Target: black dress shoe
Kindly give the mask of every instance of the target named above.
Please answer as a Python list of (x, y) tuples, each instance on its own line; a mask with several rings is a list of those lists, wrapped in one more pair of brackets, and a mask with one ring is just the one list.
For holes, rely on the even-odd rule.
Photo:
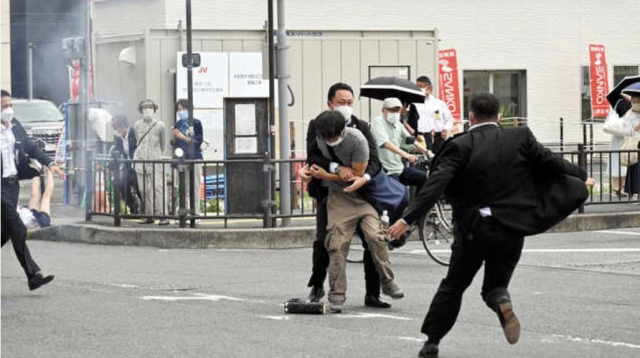
[(154, 222), (155, 221), (151, 218), (144, 218), (139, 221), (139, 224), (153, 224)]
[(322, 297), (324, 297), (325, 293), (323, 287), (312, 287), (312, 288), (308, 296), (308, 301), (313, 302), (319, 302)]
[(422, 348), (418, 354), (419, 357), (424, 358), (437, 358), (438, 356), (439, 351), (438, 344), (431, 343), (425, 342), (424, 346)]
[(371, 294), (366, 294), (364, 300), (364, 302), (365, 306), (369, 307), (378, 308), (391, 308), (391, 304), (385, 301), (378, 296), (370, 295)]
[(54, 279), (54, 275), (43, 276), (41, 272), (37, 272), (28, 279), (28, 285), (30, 290), (34, 290), (50, 282)]

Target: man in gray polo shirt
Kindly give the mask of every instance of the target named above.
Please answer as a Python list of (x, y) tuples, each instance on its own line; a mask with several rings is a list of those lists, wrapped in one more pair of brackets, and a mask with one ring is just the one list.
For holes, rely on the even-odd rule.
[(346, 260), (350, 242), (359, 222), (363, 231), (375, 265), (380, 277), (382, 292), (396, 299), (404, 297), (404, 293), (395, 282), (391, 267), (387, 245), (377, 212), (373, 206), (362, 198), (357, 192), (370, 178), (364, 173), (369, 159), (369, 145), (363, 134), (356, 129), (345, 127), (344, 115), (336, 111), (325, 111), (315, 119), (318, 147), (325, 157), (353, 169), (353, 176), (349, 182), (342, 181), (339, 175), (329, 173), (319, 166), (313, 164), (310, 169), (310, 175), (324, 180), (330, 191), (327, 200), (328, 230), (326, 244), (330, 259), (328, 271), (330, 287), (329, 297), (330, 311), (337, 313), (341, 312), (346, 298)]

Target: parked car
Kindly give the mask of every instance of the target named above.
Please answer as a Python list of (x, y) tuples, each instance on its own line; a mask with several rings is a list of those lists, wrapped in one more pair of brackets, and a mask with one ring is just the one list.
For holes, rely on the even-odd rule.
[(50, 101), (37, 99), (28, 100), (26, 99), (13, 99), (12, 103), (16, 118), (22, 123), (28, 135), (38, 144), (39, 144), (46, 153), (51, 154), (55, 153), (58, 141), (64, 125), (64, 117), (56, 105)]

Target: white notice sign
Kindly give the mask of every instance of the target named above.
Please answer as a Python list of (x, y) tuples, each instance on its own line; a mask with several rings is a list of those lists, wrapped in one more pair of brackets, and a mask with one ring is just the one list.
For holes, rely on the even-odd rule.
[(236, 137), (235, 140), (235, 154), (257, 154), (257, 137)]
[(235, 135), (257, 135), (256, 123), (255, 104), (235, 104)]
[(248, 53), (229, 53), (229, 76), (230, 82), (229, 97), (268, 97), (269, 91), (268, 80), (262, 80), (262, 54), (258, 52)]
[[(193, 78), (193, 90), (194, 108), (223, 108), (223, 98), (228, 96), (229, 89), (228, 82), (229, 73), (228, 68), (228, 53), (200, 53), (201, 59), (201, 66), (192, 70)], [(184, 98), (188, 98), (187, 85), (187, 69), (182, 66), (182, 55), (185, 52), (177, 52), (177, 71), (176, 90), (178, 99)]]

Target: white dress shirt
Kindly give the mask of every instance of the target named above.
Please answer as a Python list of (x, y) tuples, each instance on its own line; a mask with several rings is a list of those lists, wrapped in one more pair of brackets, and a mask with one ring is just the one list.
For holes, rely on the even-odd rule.
[(438, 132), (447, 131), (451, 131), (453, 124), (453, 118), (445, 102), (437, 98), (431, 94), (426, 98), (424, 103), (416, 103), (414, 104), (419, 115), (418, 124), (418, 132), (423, 133), (428, 133), (432, 131)]
[(12, 131), (13, 124), (9, 123), (8, 126), (3, 123), (0, 125), (1, 129), (1, 139), (2, 161), (2, 177), (4, 178), (17, 175), (18, 173), (16, 165), (15, 140), (15, 137)]

